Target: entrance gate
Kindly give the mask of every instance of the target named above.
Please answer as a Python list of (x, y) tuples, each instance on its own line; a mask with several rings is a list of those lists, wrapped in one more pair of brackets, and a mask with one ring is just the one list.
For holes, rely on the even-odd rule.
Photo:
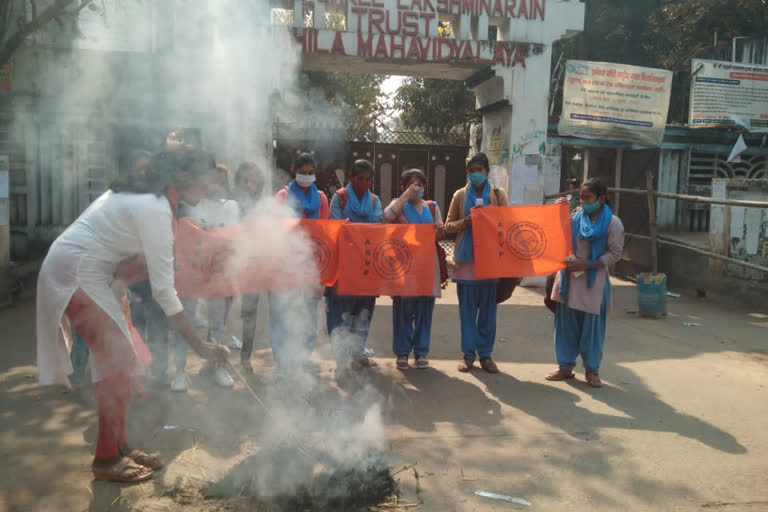
[[(293, 35), (302, 50), (302, 66), (304, 70), (370, 73), (461, 80), (476, 94), (478, 111), (482, 114), (482, 137), (471, 149), (489, 154), (492, 175), (504, 177), (512, 204), (522, 204), (546, 192), (558, 192), (559, 164), (547, 155), (547, 134), (552, 45), (557, 40), (575, 35), (584, 30), (584, 2), (564, 0), (374, 0), (359, 1), (339, 0), (271, 0), (270, 7), (292, 11)], [(381, 172), (397, 175), (404, 164), (424, 168), (429, 174), (443, 172), (436, 162), (443, 155), (421, 148), (402, 147), (399, 151), (381, 151), (384, 167)], [(435, 179), (437, 201), (444, 201), (453, 189), (439, 190), (441, 180)], [(396, 191), (387, 189), (387, 180), (379, 186), (384, 198)], [(446, 175), (445, 187), (452, 187), (449, 166), (444, 164)], [(358, 151), (378, 156), (380, 150), (366, 147)], [(532, 183), (532, 166), (536, 171), (536, 182)]]
[(425, 132), (407, 132), (382, 129), (377, 131), (377, 141), (367, 140), (363, 137), (345, 142), (342, 146), (328, 141), (293, 141), (277, 137), (276, 159), (278, 168), (288, 171), (297, 152), (313, 151), (318, 162), (318, 186), (330, 196), (340, 187), (348, 183), (346, 173), (357, 159), (367, 159), (374, 165), (375, 171), (373, 190), (381, 199), (384, 207), (400, 193), (400, 176), (403, 171), (414, 168), (424, 171), (428, 179), (428, 186), (424, 197), (436, 200), (445, 218), (454, 191), (466, 184), (465, 163), (469, 148), (466, 142), (466, 135), (460, 132), (437, 134)]

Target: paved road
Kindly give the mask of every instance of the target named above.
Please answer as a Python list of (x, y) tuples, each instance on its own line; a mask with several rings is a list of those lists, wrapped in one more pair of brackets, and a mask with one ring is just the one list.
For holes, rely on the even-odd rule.
[[(749, 316), (750, 312), (768, 314), (768, 302), (759, 310), (742, 310), (685, 297), (670, 302), (670, 316), (663, 320), (646, 320), (627, 313), (634, 301), (634, 287), (620, 281), (615, 288), (616, 304), (611, 316), (602, 377), (607, 387), (593, 391), (582, 382), (548, 383), (542, 377), (553, 368), (551, 314), (543, 307), (539, 290), (520, 289), (500, 311), (496, 357), (502, 374), (458, 374), (458, 308), (453, 286), (436, 308), (431, 358), (433, 369), (398, 373), (390, 356), (391, 306), (384, 298), (376, 309), (372, 339), (381, 366), (349, 387), (335, 386), (326, 338), (321, 337), (317, 355), (316, 389), (306, 403), (336, 404), (353, 422), (363, 421), (370, 404), (380, 403), (383, 413), (381, 426), (373, 414), (364, 428), (304, 440), (309, 445), (335, 446), (349, 435), (348, 447), (376, 440), (394, 465), (417, 464), (399, 475), (403, 498), (423, 501), (422, 511), (511, 511), (513, 506), (473, 496), (478, 489), (524, 498), (533, 504), (532, 510), (699, 510), (746, 511), (768, 510), (768, 320)], [(124, 487), (90, 481), (89, 462), (96, 431), (92, 400), (84, 393), (38, 388), (34, 366), (33, 304), (29, 299), (17, 308), (0, 312), (3, 354), (0, 365), (0, 511), (165, 510), (211, 511), (246, 507), (242, 501), (201, 500), (198, 490), (205, 482), (219, 479), (261, 457), (275, 429), (240, 381), (234, 390), (215, 389), (206, 376), (193, 376), (191, 393), (181, 396), (154, 389), (150, 399), (132, 404), (130, 436), (143, 446), (160, 451), (169, 463), (167, 469), (144, 486)], [(270, 349), (263, 341), (257, 352), (256, 376), (251, 383), (258, 394), (292, 410), (293, 393), (274, 390)], [(287, 415), (285, 426), (318, 419)], [(701, 323), (701, 327), (684, 327), (683, 322)], [(235, 319), (230, 327), (235, 334), (239, 328)], [(181, 428), (164, 431), (164, 424)]]

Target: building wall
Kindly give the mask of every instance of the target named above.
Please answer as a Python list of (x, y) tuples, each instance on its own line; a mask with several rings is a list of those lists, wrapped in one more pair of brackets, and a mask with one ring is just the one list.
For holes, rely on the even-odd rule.
[[(768, 209), (718, 206), (712, 206), (712, 217), (710, 233), (714, 251), (732, 258), (766, 267), (768, 267)], [(740, 200), (755, 200), (768, 202), (768, 180), (757, 180), (721, 179), (713, 181), (713, 197)], [(713, 266), (721, 273), (737, 278), (768, 283), (768, 273), (745, 268), (734, 264), (719, 265)]]
[[(244, 159), (271, 158), (273, 96), (244, 84), (258, 72), (266, 82), (281, 70), (254, 70), (237, 75), (243, 82), (233, 81), (232, 67), (241, 65), (239, 59), (219, 59), (230, 40), (213, 47), (211, 34), (183, 26), (181, 22), (190, 20), (189, 6), (180, 0), (139, 2), (124, 8), (120, 0), (105, 2), (108, 25), (101, 19), (80, 20), (84, 36), (76, 39), (66, 26), (55, 24), (16, 52), (13, 58), (11, 91), (0, 93), (0, 154), (9, 154), (11, 171), (11, 250), (14, 260), (33, 258), (43, 255), (49, 244), (97, 197), (104, 192), (126, 162), (127, 155), (134, 149), (159, 150), (169, 130), (181, 128), (195, 130), (203, 146), (220, 160), (234, 168)], [(207, 11), (200, 13), (198, 26), (211, 28), (214, 19)]]

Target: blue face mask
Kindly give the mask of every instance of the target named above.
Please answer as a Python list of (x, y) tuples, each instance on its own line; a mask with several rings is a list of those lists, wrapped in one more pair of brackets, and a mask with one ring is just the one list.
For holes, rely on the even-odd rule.
[(589, 215), (593, 214), (599, 211), (602, 205), (599, 200), (594, 202), (595, 203), (591, 203), (587, 204), (583, 203), (582, 202), (581, 207), (584, 212)]
[(410, 196), (410, 200), (416, 200), (424, 197), (424, 187), (420, 187), (418, 192)]
[(487, 177), (484, 173), (471, 173), (468, 177), (469, 182), (475, 187), (479, 187), (485, 184)]

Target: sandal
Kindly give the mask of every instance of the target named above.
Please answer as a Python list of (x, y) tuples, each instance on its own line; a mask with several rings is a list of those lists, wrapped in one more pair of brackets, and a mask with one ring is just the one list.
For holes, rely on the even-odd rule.
[(474, 360), (471, 360), (465, 357), (463, 359), (459, 361), (458, 366), (458, 371), (461, 372), (466, 373), (470, 372), (473, 367), (474, 363)]
[(548, 381), (562, 381), (576, 378), (574, 372), (570, 370), (559, 369), (547, 375), (545, 378)]
[(138, 464), (153, 470), (159, 470), (163, 468), (163, 463), (159, 455), (154, 453), (150, 454), (138, 449), (130, 449), (125, 447), (120, 449), (121, 456), (126, 457)]
[(585, 378), (587, 382), (591, 387), (596, 388), (601, 388), (603, 385), (599, 377), (598, 373), (592, 372), (586, 372)]
[(429, 367), (429, 360), (424, 356), (416, 356), (415, 361), (415, 365), (417, 369), (425, 369)]
[(151, 478), (154, 470), (136, 463), (128, 457), (122, 457), (113, 464), (108, 466), (99, 466), (93, 465), (92, 468), (94, 479), (100, 481), (109, 481), (123, 483), (136, 483), (145, 481)]
[(494, 363), (490, 357), (485, 358), (480, 358), (480, 364), (483, 370), (491, 374), (495, 374), (499, 372), (498, 366)]
[(408, 370), (409, 366), (408, 361), (408, 355), (402, 355), (397, 357), (396, 362), (396, 366), (398, 370), (404, 371)]

